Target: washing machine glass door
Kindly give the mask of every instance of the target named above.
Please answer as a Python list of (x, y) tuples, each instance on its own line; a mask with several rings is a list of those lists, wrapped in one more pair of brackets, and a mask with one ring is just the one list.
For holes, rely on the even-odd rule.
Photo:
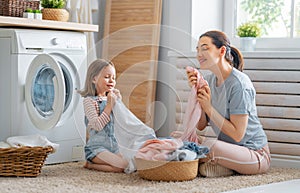
[(41, 54), (34, 58), (30, 66), (26, 77), (25, 90), (25, 100), (29, 116), (33, 124), (39, 129), (44, 130), (52, 128), (58, 123), (62, 114), (64, 109), (65, 99), (65, 84), (62, 70), (60, 66), (52, 56), (45, 54)]

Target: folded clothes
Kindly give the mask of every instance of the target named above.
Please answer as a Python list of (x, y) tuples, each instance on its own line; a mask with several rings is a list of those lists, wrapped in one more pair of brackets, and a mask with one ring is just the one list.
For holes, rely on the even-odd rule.
[(209, 149), (207, 146), (198, 145), (194, 142), (185, 141), (184, 140), (183, 145), (180, 149), (184, 149), (192, 151), (196, 153), (197, 154), (197, 158), (205, 158), (206, 156), (206, 154), (208, 154), (210, 150)]
[(49, 141), (46, 137), (38, 134), (34, 134), (36, 135), (19, 136), (15, 136), (7, 138), (7, 142), (10, 146), (15, 147), (29, 146), (32, 147), (38, 146), (45, 147), (49, 146), (53, 147), (53, 153), (58, 149), (59, 145), (60, 144), (53, 143)]
[(171, 153), (183, 146), (183, 143), (181, 139), (177, 139), (173, 138), (175, 139), (151, 139), (146, 141), (143, 145), (138, 151), (135, 157), (138, 158), (149, 160), (158, 161), (165, 161), (169, 159), (170, 153)]
[(194, 160), (198, 157), (197, 156), (196, 152), (186, 149), (177, 149), (168, 155), (170, 156), (167, 159), (167, 161), (189, 161)]
[(11, 147), (8, 143), (1, 141), (0, 144), (0, 148), (7, 148)]

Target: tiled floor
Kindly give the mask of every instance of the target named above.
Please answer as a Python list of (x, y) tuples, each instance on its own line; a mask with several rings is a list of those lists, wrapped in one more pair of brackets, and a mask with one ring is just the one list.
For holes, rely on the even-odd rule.
[(298, 180), (292, 180), (283, 182), (275, 183), (259, 186), (248, 188), (233, 191), (225, 192), (222, 193), (299, 193), (300, 191), (300, 179), (296, 179)]

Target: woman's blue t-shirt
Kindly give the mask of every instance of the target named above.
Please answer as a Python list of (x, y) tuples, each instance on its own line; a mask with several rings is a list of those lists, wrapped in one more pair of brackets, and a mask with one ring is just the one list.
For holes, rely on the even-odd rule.
[(249, 77), (245, 74), (234, 68), (233, 69), (230, 75), (223, 83), (223, 84), (217, 87), (217, 79), (215, 75), (211, 73), (204, 77), (207, 81), (211, 90), (211, 102), (213, 107), (224, 117), (229, 120), (231, 114), (249, 114), (248, 123), (245, 134), (242, 140), (239, 142), (234, 141), (233, 139), (222, 132), (213, 122), (209, 120), (209, 122), (218, 137), (218, 139), (226, 142), (243, 146), (250, 148), (255, 150), (260, 149), (267, 144), (267, 138), (262, 126), (257, 115), (257, 112), (255, 98), (256, 93), (252, 83)]

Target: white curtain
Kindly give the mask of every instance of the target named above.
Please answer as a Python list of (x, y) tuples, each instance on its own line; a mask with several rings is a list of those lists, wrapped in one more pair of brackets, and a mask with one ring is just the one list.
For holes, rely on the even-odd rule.
[[(96, 0), (68, 0), (67, 3), (66, 8), (69, 12), (70, 16), (69, 22), (73, 22), (88, 24), (93, 24), (92, 17), (92, 11), (97, 10), (98, 8), (98, 1)], [(87, 37), (87, 52), (88, 50), (87, 61), (89, 65), (91, 62), (97, 58), (96, 51), (94, 36), (93, 32), (85, 32)]]

